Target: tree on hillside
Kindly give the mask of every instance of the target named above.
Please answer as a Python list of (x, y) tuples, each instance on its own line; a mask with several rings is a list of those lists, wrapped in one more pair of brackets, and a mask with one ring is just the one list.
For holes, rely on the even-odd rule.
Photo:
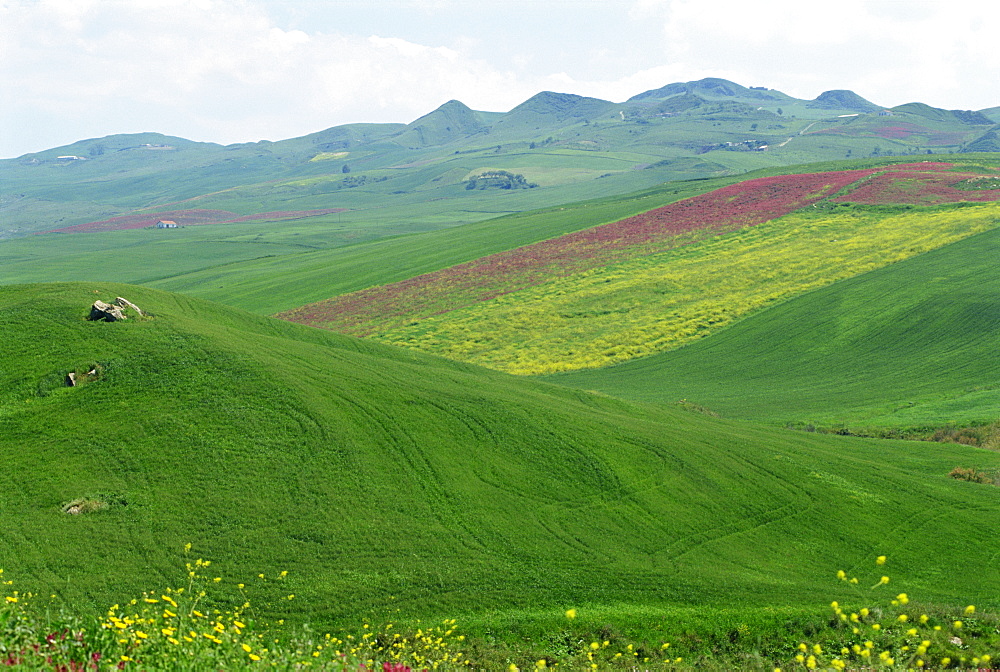
[(514, 189), (528, 189), (537, 187), (537, 183), (529, 183), (522, 174), (514, 174), (504, 170), (490, 170), (469, 178), (466, 187), (467, 190), (484, 189), (494, 188), (507, 190)]

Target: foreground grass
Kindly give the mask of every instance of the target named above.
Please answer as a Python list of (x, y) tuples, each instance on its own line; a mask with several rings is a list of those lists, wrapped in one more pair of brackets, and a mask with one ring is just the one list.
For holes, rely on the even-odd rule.
[[(840, 569), (843, 597), (830, 603), (830, 611), (746, 610), (695, 609), (661, 612), (619, 610), (593, 613), (571, 607), (561, 614), (480, 614), (469, 636), (455, 618), (424, 625), (418, 622), (363, 623), (356, 628), (321, 633), (306, 625), (261, 622), (244, 583), (231, 586), (211, 570), (212, 562), (200, 559), (187, 562), (184, 584), (145, 592), (121, 605), (115, 603), (99, 618), (62, 608), (40, 607), (45, 602), (16, 589), (12, 580), (4, 581), (0, 609), (0, 664), (9, 668), (64, 671), (103, 670), (311, 669), (328, 670), (516, 670), (559, 668), (574, 670), (793, 669), (963, 669), (989, 666), (1000, 650), (1000, 618), (970, 605), (959, 607), (923, 604), (889, 588), (890, 577), (882, 574), (885, 555), (875, 560), (879, 576), (870, 587)], [(281, 583), (289, 573), (258, 577)]]

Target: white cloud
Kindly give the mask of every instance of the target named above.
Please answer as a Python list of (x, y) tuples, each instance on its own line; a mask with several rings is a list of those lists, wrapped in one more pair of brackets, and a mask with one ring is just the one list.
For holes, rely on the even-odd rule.
[(1000, 104), (996, 82), (1000, 81), (1000, 51), (996, 47), (996, 33), (1000, 23), (1000, 4), (968, 0), (916, 0), (896, 3), (890, 0), (840, 0), (836, 3), (814, 3), (786, 0), (751, 3), (738, 0), (639, 0), (632, 10), (649, 19), (656, 16), (663, 24), (664, 58), (679, 66), (688, 65), (732, 74), (732, 78), (746, 84), (766, 85), (806, 99), (830, 88), (850, 88), (877, 101), (892, 105), (918, 100), (939, 106), (980, 108)]
[(219, 142), (286, 138), (353, 121), (410, 121), (454, 97), (477, 109), (505, 111), (544, 88), (619, 101), (672, 82), (716, 76), (809, 99), (830, 88), (849, 88), (878, 103), (892, 105), (918, 100), (942, 107), (979, 109), (1000, 104), (1000, 56), (995, 37), (1000, 21), (1000, 4), (968, 0), (846, 0), (822, 4), (788, 0), (635, 0), (626, 7), (618, 0), (512, 0), (470, 11), (468, 3), (455, 0), (395, 0), (377, 5), (364, 0), (65, 0), (0, 0), (0, 156), (10, 156), (97, 135), (148, 130)]
[[(0, 88), (18, 91), (20, 116), (6, 116), (0, 125), (10, 136), (1, 151), (5, 153), (25, 139), (34, 147), (19, 147), (16, 152), (52, 146), (53, 141), (41, 140), (49, 124), (86, 129), (89, 135), (151, 130), (222, 142), (291, 137), (349, 121), (410, 121), (455, 96), (485, 109), (508, 109), (534, 92), (505, 72), (446, 47), (429, 47), (397, 37), (314, 33), (278, 28), (259, 7), (235, 0), (113, 2), (46, 0), (16, 3), (8, 9), (0, 37), (10, 55), (0, 67)], [(56, 139), (65, 143), (81, 136)]]

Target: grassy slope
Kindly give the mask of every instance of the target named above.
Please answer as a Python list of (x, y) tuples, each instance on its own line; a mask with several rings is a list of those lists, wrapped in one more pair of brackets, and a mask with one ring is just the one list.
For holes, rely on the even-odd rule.
[[(710, 238), (662, 253), (601, 266), (561, 277), (549, 277), (532, 287), (518, 288), (502, 272), (446, 276), (438, 281), (405, 293), (392, 286), (383, 293), (388, 299), (344, 297), (343, 304), (354, 308), (364, 320), (356, 327), (337, 313), (338, 301), (331, 302), (331, 313), (323, 313), (324, 304), (280, 317), (321, 326), (334, 315), (328, 328), (357, 335), (369, 334), (381, 342), (414, 348), (512, 373), (529, 375), (602, 366), (672, 349), (704, 337), (744, 317), (808, 291), (913, 256), (997, 226), (1000, 206), (986, 205), (888, 215), (855, 210), (849, 214), (816, 214), (810, 209), (727, 235)], [(499, 286), (509, 292), (485, 301), (462, 291), (462, 279), (473, 288)], [(316, 322), (307, 321), (313, 309)], [(532, 258), (530, 247), (522, 258)]]
[[(88, 280), (108, 280), (153, 285), (269, 314), (372, 285), (396, 281), (500, 251), (621, 218), (744, 178), (735, 177), (667, 183), (661, 181), (679, 177), (668, 168), (633, 172), (562, 186), (545, 195), (546, 188), (516, 192), (468, 192), (460, 187), (445, 199), (420, 202), (421, 194), (395, 195), (379, 207), (293, 222), (251, 222), (163, 231), (123, 231), (104, 233), (36, 236), (0, 242), (0, 283)], [(239, 212), (263, 209), (262, 195), (236, 191), (221, 193), (212, 203), (190, 202), (170, 207), (217, 207)], [(899, 158), (832, 162), (791, 168), (771, 167), (746, 176), (858, 168), (910, 160)], [(324, 203), (291, 199), (270, 204), (283, 209), (321, 207)], [(374, 195), (362, 187), (338, 191), (362, 204)], [(537, 206), (538, 202), (551, 202), (553, 207), (504, 218), (500, 215)], [(599, 202), (587, 201), (561, 207), (566, 200), (600, 197)], [(660, 182), (639, 192), (613, 195), (648, 185), (651, 179)], [(996, 155), (968, 155), (961, 158), (994, 159)], [(742, 153), (723, 152), (738, 158)], [(337, 199), (336, 205), (352, 205)]]
[(682, 398), (710, 407), (728, 416), (769, 421), (905, 427), (996, 420), (1000, 415), (1000, 300), (1000, 278), (995, 261), (1000, 257), (1000, 231), (993, 230), (808, 294), (754, 316), (704, 340), (678, 350), (600, 370), (586, 371), (552, 377), (558, 383), (603, 391), (631, 399), (672, 402)]
[(270, 314), (355, 290), (405, 279), (422, 273), (444, 268), (495, 252), (509, 249), (622, 218), (732, 182), (737, 178), (720, 179), (666, 184), (637, 193), (572, 204), (473, 223), (445, 230), (384, 239), (340, 248), (213, 267), (164, 279), (152, 284), (156, 287), (216, 300), (256, 312)]
[[(225, 259), (196, 271), (163, 272), (152, 286), (219, 301), (259, 313), (271, 314), (366, 287), (390, 283), (502, 251), (637, 214), (747, 178), (827, 170), (860, 169), (912, 160), (898, 157), (894, 159), (873, 159), (827, 162), (790, 168), (778, 167), (760, 170), (744, 176), (664, 183), (633, 193), (579, 202), (460, 225), (451, 228), (302, 253), (249, 260)], [(323, 231), (294, 230), (295, 237), (286, 240), (279, 232), (269, 231), (262, 240), (273, 242), (300, 242), (322, 246)], [(24, 272), (17, 282), (45, 279), (37, 265), (23, 265)], [(514, 194), (494, 195), (500, 205)], [(160, 269), (169, 259), (156, 263), (151, 259), (152, 268)], [(996, 159), (996, 155), (975, 156), (976, 160)], [(137, 282), (123, 275), (113, 279)], [(364, 214), (357, 225), (360, 231)]]
[[(268, 204), (287, 209), (321, 207), (332, 202), (357, 210), (298, 221), (274, 222), (262, 221), (192, 227), (167, 232), (146, 230), (77, 234), (50, 234), (0, 241), (0, 283), (106, 279), (143, 284), (158, 279), (203, 271), (210, 290), (216, 288), (212, 272), (226, 275), (228, 264), (282, 256), (281, 266), (311, 265), (313, 257), (296, 258), (297, 251), (328, 250), (336, 258), (339, 248), (383, 238), (439, 230), (446, 239), (452, 228), (512, 213), (646, 188), (672, 176), (666, 172), (652, 170), (586, 183), (516, 192), (469, 192), (460, 187), (430, 197), (419, 194), (384, 196), (353, 188), (335, 199), (292, 198)], [(237, 212), (259, 210), (265, 203), (254, 188), (218, 195), (210, 200), (187, 201), (170, 207), (229, 208)], [(45, 230), (69, 223), (53, 213)], [(332, 293), (320, 293), (308, 300), (327, 298)], [(271, 312), (301, 304), (282, 304)], [(103, 211), (95, 220), (115, 213)]]
[[(0, 565), (19, 586), (98, 607), (178, 580), (181, 544), (191, 541), (229, 586), (240, 580), (274, 600), (269, 613), (290, 618), (355, 622), (361, 613), (380, 618), (397, 606), (402, 617), (554, 611), (573, 606), (641, 613), (665, 605), (700, 604), (703, 608), (824, 604), (836, 569), (861, 570), (880, 552), (895, 559), (893, 577), (924, 598), (996, 607), (999, 586), (993, 549), (977, 542), (993, 535), (1000, 508), (994, 489), (946, 478), (954, 465), (1000, 466), (1000, 456), (965, 446), (873, 441), (758, 428), (678, 410), (627, 403), (360, 341), (146, 288), (91, 283), (1, 287), (0, 454), (8, 481), (0, 496)], [(81, 319), (96, 290), (103, 298), (124, 295), (156, 315), (147, 321), (106, 324)], [(62, 502), (103, 492), (128, 503), (77, 517), (59, 513)], [(75, 389), (59, 386), (68, 369), (103, 364), (104, 378)], [(254, 575), (291, 570), (286, 584), (260, 586)]]

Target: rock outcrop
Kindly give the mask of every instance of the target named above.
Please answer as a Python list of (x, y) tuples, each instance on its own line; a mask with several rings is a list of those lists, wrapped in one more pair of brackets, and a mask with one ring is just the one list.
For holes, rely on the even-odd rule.
[(144, 315), (143, 311), (136, 305), (123, 297), (116, 297), (115, 303), (107, 303), (100, 300), (95, 301), (92, 307), (88, 319), (92, 321), (103, 321), (112, 322), (127, 319), (126, 309), (130, 309), (135, 311), (140, 316)]
[(127, 319), (121, 307), (113, 304), (106, 303), (100, 300), (96, 300), (92, 306), (90, 314), (88, 318), (91, 321), (102, 321), (113, 322)]
[(143, 316), (144, 314), (142, 310), (137, 306), (133, 303), (126, 299), (122, 297), (116, 297), (115, 304), (122, 309), (129, 308), (135, 311), (138, 315)]

